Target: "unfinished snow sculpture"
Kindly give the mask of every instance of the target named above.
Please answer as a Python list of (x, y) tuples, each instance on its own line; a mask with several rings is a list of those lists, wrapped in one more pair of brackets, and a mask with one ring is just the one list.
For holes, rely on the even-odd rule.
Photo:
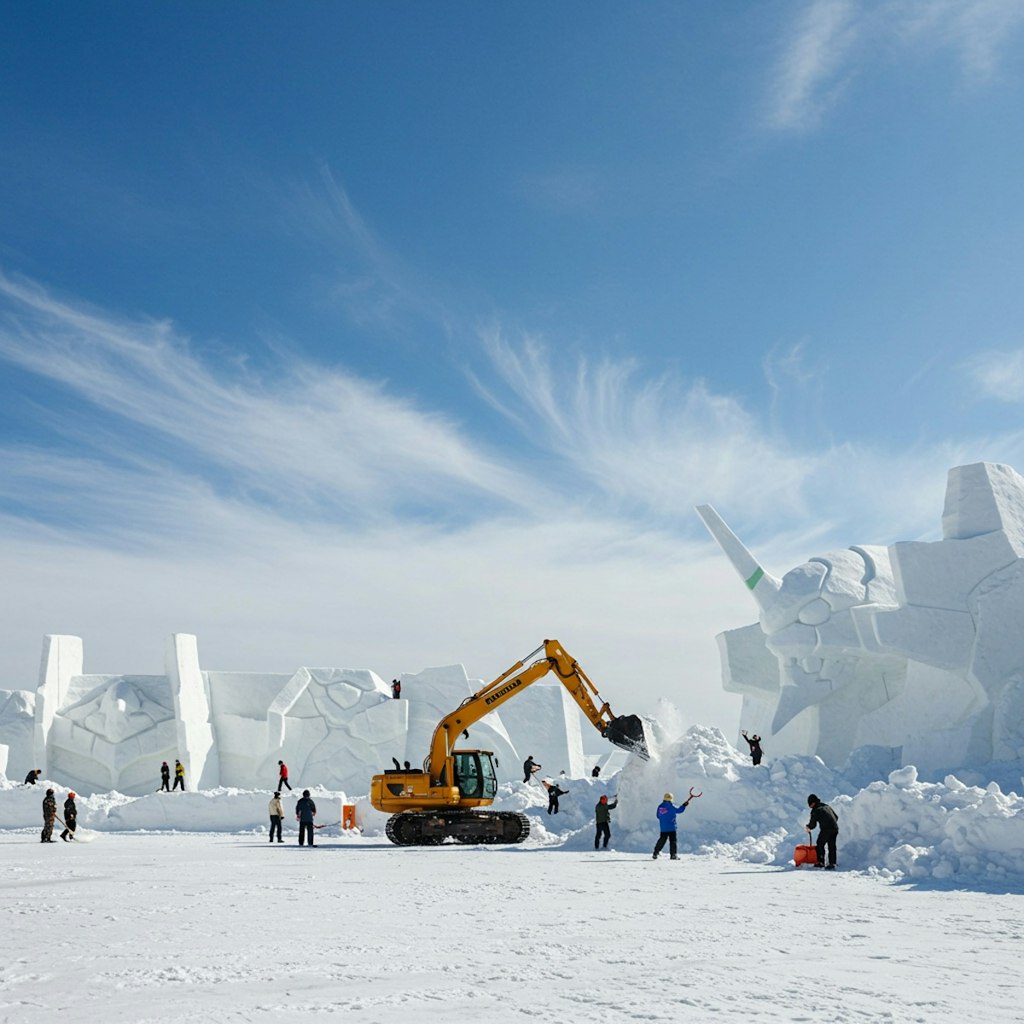
[[(195, 635), (173, 634), (165, 651), (165, 676), (84, 675), (82, 640), (72, 636), (46, 636), (37, 694), (18, 691), (6, 700), (11, 722), (0, 721), (0, 752), (15, 773), (41, 766), (48, 777), (73, 787), (82, 794), (115, 789), (132, 796), (155, 790), (161, 760), (182, 760), (188, 789), (268, 787), (276, 783), (279, 759), (289, 765), (292, 784), (317, 785), (352, 793), (364, 793), (372, 776), (395, 759), (421, 765), (437, 722), (483, 685), (468, 678), (461, 664), (402, 676), (404, 700), (393, 700), (390, 688), (372, 670), (299, 668), (294, 674), (202, 671)], [(540, 738), (539, 748), (572, 773), (583, 765), (579, 714), (560, 689), (531, 720), (523, 719), (524, 744)], [(495, 752), (501, 781), (518, 777), (520, 757), (497, 712), (473, 726), (472, 746)]]
[(980, 463), (949, 470), (941, 542), (898, 542), (887, 547), (859, 546), (813, 558), (778, 579), (765, 572), (709, 504), (696, 509), (760, 606), (759, 623), (719, 635), (725, 689), (743, 694), (743, 724), (765, 736), (765, 747), (773, 753), (814, 753), (835, 764), (864, 745), (896, 747), (903, 762), (929, 772), (948, 771), (967, 765), (1024, 758), (1024, 547), (1024, 479), (1008, 466)]

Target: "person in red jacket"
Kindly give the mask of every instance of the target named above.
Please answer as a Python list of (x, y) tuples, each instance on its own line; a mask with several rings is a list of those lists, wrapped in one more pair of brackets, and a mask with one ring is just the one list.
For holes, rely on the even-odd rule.
[(281, 760), (279, 760), (279, 780), (277, 788), (281, 792), (286, 786), (290, 791), (292, 788), (288, 780), (288, 769), (286, 764)]

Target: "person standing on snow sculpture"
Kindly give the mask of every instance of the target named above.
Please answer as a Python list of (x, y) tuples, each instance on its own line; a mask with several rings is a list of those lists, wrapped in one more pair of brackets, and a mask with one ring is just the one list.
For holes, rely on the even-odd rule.
[[(810, 820), (805, 828), (809, 836), (815, 827), (819, 828), (816, 844), (817, 862), (816, 866), (820, 868), (835, 869), (837, 860), (837, 850), (836, 843), (838, 832), (838, 815), (828, 804), (821, 802), (817, 795), (812, 793), (807, 799), (808, 806), (811, 810)], [(826, 847), (828, 854), (828, 863), (825, 862)]]
[(179, 785), (183, 793), (185, 790), (185, 771), (184, 767), (180, 761), (176, 759), (174, 775), (175, 775), (172, 791), (178, 789)]
[(392, 695), (393, 699), (399, 699), (401, 696), (401, 683), (400, 679), (396, 678), (392, 680), (391, 687)]
[(279, 769), (279, 779), (278, 788), (281, 792), (286, 786), (290, 791), (292, 788), (288, 780), (288, 776), (289, 774), (287, 765), (281, 760), (278, 761)]
[(689, 797), (678, 807), (674, 806), (672, 792), (665, 792), (663, 802), (657, 807), (657, 817), (660, 828), (660, 835), (653, 852), (652, 859), (657, 859), (667, 841), (669, 845), (670, 859), (677, 859), (677, 838), (676, 821), (677, 815), (684, 813), (691, 799), (698, 798), (701, 794), (694, 794), (691, 786)]
[(567, 795), (569, 791), (561, 789), (557, 783), (546, 784), (548, 793), (548, 803), (547, 814), (557, 814), (559, 811), (559, 797), (562, 795)]
[(48, 843), (56, 842), (52, 839), (52, 834), (56, 812), (56, 802), (53, 789), (47, 789), (46, 793), (42, 802), (42, 808), (44, 824), (41, 835), (41, 842)]
[(760, 765), (763, 755), (760, 743), (761, 739), (759, 735), (748, 736), (747, 730), (742, 730), (741, 734), (747, 742), (750, 748), (750, 753), (753, 765)]
[(314, 846), (314, 821), (317, 811), (316, 806), (310, 797), (310, 791), (306, 789), (296, 805), (296, 817), (299, 824), (299, 845), (304, 846), (304, 838), (308, 835), (310, 848)]
[(524, 783), (529, 783), (533, 775), (541, 769), (542, 765), (535, 763), (531, 754), (530, 754), (524, 763), (523, 767), (524, 777)]
[(29, 771), (24, 781), (24, 785), (35, 785), (38, 778), (42, 775), (41, 769), (34, 769)]
[(602, 795), (595, 807), (595, 823), (596, 827), (594, 845), (596, 851), (599, 847), (599, 840), (603, 839), (603, 848), (607, 849), (610, 836), (610, 811), (617, 807), (617, 799), (609, 804), (607, 795)]
[(77, 822), (77, 808), (75, 803), (76, 793), (71, 790), (64, 804), (64, 820), (65, 828), (59, 837), (64, 841), (74, 840)]
[(282, 823), (284, 815), (284, 809), (280, 798), (281, 794), (280, 791), (275, 791), (272, 798), (269, 803), (268, 808), (270, 819), (270, 836), (269, 840), (272, 844), (275, 840), (275, 831), (277, 843), (283, 843), (282, 832)]
[(593, 769), (591, 774), (593, 778), (599, 778), (601, 771), (600, 765), (595, 765)]
[(165, 791), (170, 792), (170, 769), (167, 761), (163, 761), (160, 768), (161, 784), (158, 791)]

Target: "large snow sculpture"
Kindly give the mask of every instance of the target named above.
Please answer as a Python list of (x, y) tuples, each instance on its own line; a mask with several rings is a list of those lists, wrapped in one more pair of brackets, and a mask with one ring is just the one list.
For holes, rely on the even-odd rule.
[(896, 748), (903, 762), (931, 772), (951, 771), (967, 765), (1024, 758), (1024, 527), (1024, 480), (1008, 466), (980, 463), (949, 470), (941, 542), (899, 542), (888, 547), (859, 546), (813, 558), (777, 579), (764, 571), (710, 505), (699, 506), (699, 514), (759, 604), (760, 623), (719, 635), (724, 688), (743, 695), (743, 723), (763, 736), (770, 752), (814, 753), (835, 764), (868, 744)]
[[(393, 700), (389, 688), (372, 670), (301, 668), (293, 674), (202, 671), (194, 635), (172, 634), (165, 652), (165, 676), (111, 676), (83, 674), (82, 639), (71, 636), (46, 636), (37, 694), (18, 692), (7, 697), (8, 721), (0, 720), (0, 769), (15, 779), (32, 766), (84, 794), (115, 789), (132, 796), (154, 791), (158, 783), (160, 761), (182, 760), (188, 789), (222, 786), (271, 788), (277, 781), (279, 759), (288, 764), (293, 786), (323, 786), (353, 794), (365, 793), (370, 778), (395, 760), (421, 765), (437, 722), (482, 686), (459, 665), (403, 675), (403, 699)], [(563, 689), (544, 686), (535, 699), (521, 698), (533, 711), (514, 720), (522, 726), (522, 743), (575, 774), (583, 774), (580, 714)], [(502, 782), (518, 777), (521, 757), (496, 711), (476, 724), (464, 745), (496, 753)]]

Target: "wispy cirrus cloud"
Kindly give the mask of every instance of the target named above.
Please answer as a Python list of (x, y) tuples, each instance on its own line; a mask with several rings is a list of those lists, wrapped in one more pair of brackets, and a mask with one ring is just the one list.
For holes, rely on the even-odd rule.
[(808, 0), (788, 24), (769, 75), (760, 122), (765, 130), (789, 133), (804, 133), (815, 130), (835, 107), (859, 74), (866, 74), (880, 62), (905, 60), (908, 55), (951, 55), (965, 84), (980, 85), (995, 76), (1001, 59), (1024, 24), (1024, 4), (1019, 0), (894, 0), (870, 5), (848, 0)]
[(989, 351), (977, 355), (965, 363), (965, 367), (981, 394), (1008, 403), (1015, 403), (1024, 400), (1024, 349)]
[(292, 357), (279, 363), (273, 375), (254, 376), (241, 365), (217, 369), (200, 359), (170, 323), (115, 317), (56, 299), (38, 285), (0, 276), (0, 357), (65, 390), (100, 413), (148, 433), (148, 441), (107, 420), (61, 426), (50, 411), (40, 413), (51, 427), (71, 432), (87, 454), (101, 448), (122, 463), (134, 455), (154, 471), (162, 447), (226, 494), (242, 494), (271, 505), (287, 504), (295, 514), (375, 521), (406, 506), (427, 503), (440, 515), (470, 498), (513, 507), (524, 488), (520, 476), (465, 436), (449, 417), (388, 393), (384, 387), (345, 372)]

